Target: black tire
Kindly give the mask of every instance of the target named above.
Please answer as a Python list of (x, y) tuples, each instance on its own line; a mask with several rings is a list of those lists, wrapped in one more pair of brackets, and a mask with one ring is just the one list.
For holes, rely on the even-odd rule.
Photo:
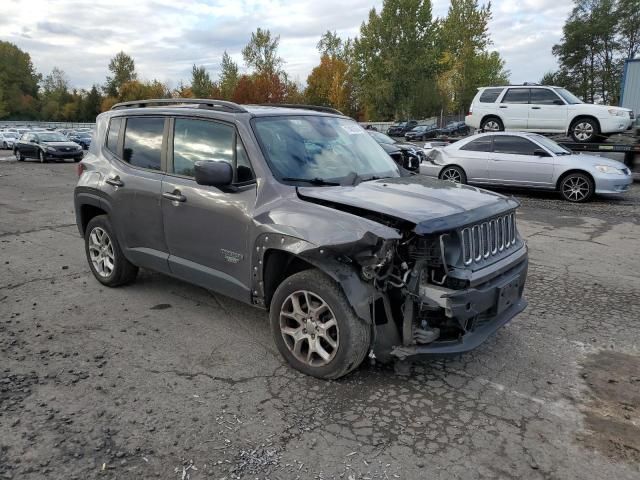
[(483, 119), (480, 125), (480, 131), (504, 131), (504, 125), (501, 120), (497, 117), (490, 116)]
[[(312, 269), (294, 274), (284, 280), (278, 287), (273, 296), (270, 307), (270, 321), (273, 338), (279, 351), (292, 367), (305, 374), (323, 379), (336, 379), (347, 374), (359, 366), (368, 354), (371, 344), (371, 335), (370, 326), (357, 317), (339, 286), (330, 278), (318, 270)], [(337, 347), (331, 351), (333, 356), (325, 365), (314, 365), (298, 359), (291, 350), (281, 330), (281, 312), (291, 296), (304, 291), (325, 302), (329, 309), (326, 313), (333, 316), (337, 324), (334, 341), (337, 339)], [(294, 320), (289, 320), (283, 316), (283, 323), (291, 321), (302, 329), (305, 323)], [(308, 339), (304, 339), (300, 342), (306, 342), (308, 353), (310, 344)], [(288, 337), (288, 341), (292, 342), (292, 337)], [(308, 330), (303, 330), (306, 335)], [(304, 356), (304, 350), (300, 350)]]
[(575, 203), (581, 203), (589, 201), (593, 196), (595, 192), (595, 186), (591, 177), (586, 174), (578, 172), (573, 172), (563, 177), (559, 183), (559, 191), (564, 200)]
[(8, 150), (8, 146), (6, 142), (7, 141), (3, 141), (2, 148), (6, 150), (7, 148)]
[(17, 161), (24, 161), (25, 159), (25, 158), (22, 154), (18, 148), (14, 149), (14, 153), (16, 157)]
[(439, 175), (439, 179), (456, 183), (467, 184), (467, 178), (465, 173), (463, 169), (459, 167), (454, 165), (450, 165), (443, 168)]
[(47, 160), (43, 150), (39, 150), (38, 158), (39, 158), (40, 163), (48, 163), (48, 160)]
[[(138, 271), (138, 267), (129, 262), (125, 257), (118, 243), (117, 238), (107, 215), (99, 215), (92, 218), (88, 224), (84, 236), (86, 257), (92, 272), (97, 280), (104, 285), (111, 287), (115, 287), (132, 282), (136, 278)], [(106, 276), (100, 273), (95, 267), (90, 254), (90, 249), (91, 235), (99, 229), (107, 234), (112, 246), (113, 258), (113, 270)]]
[(594, 119), (588, 118), (578, 118), (571, 124), (570, 131), (570, 135), (575, 142), (582, 143), (589, 143), (598, 139), (600, 135), (600, 130), (598, 122)]

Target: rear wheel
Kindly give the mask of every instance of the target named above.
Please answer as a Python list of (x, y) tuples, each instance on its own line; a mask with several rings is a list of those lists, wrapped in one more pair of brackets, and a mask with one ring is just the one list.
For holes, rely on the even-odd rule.
[(481, 123), (480, 128), (482, 131), (489, 132), (504, 131), (504, 126), (502, 122), (499, 118), (495, 117), (488, 117), (483, 119)]
[(85, 236), (85, 249), (88, 262), (92, 272), (98, 281), (107, 286), (114, 287), (132, 282), (137, 275), (138, 268), (127, 260), (122, 252), (107, 215), (100, 215), (91, 219), (86, 229)]
[(563, 178), (560, 184), (560, 193), (565, 200), (576, 203), (586, 202), (592, 198), (595, 190), (593, 180), (588, 175), (577, 172), (576, 173), (572, 173)]
[(594, 141), (599, 134), (599, 125), (594, 119), (582, 118), (577, 120), (571, 125), (570, 134), (574, 141), (581, 143), (586, 143)]
[(370, 326), (356, 316), (342, 291), (334, 281), (318, 270), (313, 269), (300, 272), (285, 279), (275, 292), (270, 307), (270, 320), (273, 338), (279, 351), (292, 367), (308, 375), (324, 379), (336, 379), (348, 373), (359, 366), (366, 356), (370, 347)]
[(439, 177), (442, 180), (450, 181), (455, 183), (466, 184), (467, 180), (465, 172), (459, 167), (455, 166), (447, 166), (440, 172)]

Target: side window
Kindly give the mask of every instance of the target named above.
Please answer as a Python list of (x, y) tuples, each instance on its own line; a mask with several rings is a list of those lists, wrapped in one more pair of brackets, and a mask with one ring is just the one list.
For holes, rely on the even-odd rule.
[(495, 153), (501, 153), (525, 155), (533, 155), (535, 150), (540, 148), (532, 142), (522, 137), (510, 136), (501, 136), (494, 136), (494, 144), (493, 149)]
[(161, 170), (161, 154), (165, 118), (157, 117), (129, 117), (126, 121), (123, 156), (124, 160), (134, 166), (148, 169), (157, 170)]
[(553, 92), (551, 90), (538, 88), (539, 89), (531, 89), (531, 96), (530, 103), (534, 104), (543, 105), (552, 105), (556, 104), (556, 101), (561, 101), (557, 95)]
[[(250, 181), (254, 179), (252, 170), (244, 148), (240, 140), (236, 139), (235, 130), (232, 126), (212, 121), (176, 118), (174, 126), (173, 153), (173, 170), (177, 175), (194, 176), (194, 166), (197, 161), (221, 161), (228, 162), (233, 166), (235, 157), (237, 164), (235, 183), (240, 183)], [(237, 142), (234, 156), (234, 140)]]
[(459, 148), (461, 150), (482, 152), (487, 152), (491, 151), (492, 136), (485, 136), (472, 141)]
[[(114, 117), (110, 119), (107, 137), (107, 141), (106, 146), (108, 150), (115, 154), (118, 154), (118, 140), (122, 123), (123, 117)], [(71, 135), (70, 133), (67, 135)]]
[(494, 103), (497, 99), (503, 90), (502, 88), (486, 88), (482, 93), (479, 98), (479, 102), (484, 103)]
[(529, 88), (509, 88), (503, 98), (501, 103), (520, 104), (525, 104), (529, 103)]

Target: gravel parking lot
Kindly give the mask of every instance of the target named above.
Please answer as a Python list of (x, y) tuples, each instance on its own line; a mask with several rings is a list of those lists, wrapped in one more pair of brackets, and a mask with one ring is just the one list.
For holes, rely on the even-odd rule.
[(73, 214), (74, 164), (17, 163), (7, 152), (0, 155), (0, 479), (168, 478), (173, 479), (447, 479), (451, 478), (638, 479), (640, 470), (640, 184), (622, 198), (596, 200), (584, 206), (565, 203), (552, 194), (509, 192), (522, 200), (518, 225), (530, 248), (530, 272), (527, 287), (528, 309), (482, 347), (463, 357), (415, 362), (408, 373), (369, 363), (341, 381), (326, 382), (301, 375), (285, 365), (272, 342), (265, 313), (213, 293), (155, 273), (141, 272), (135, 285), (116, 289), (103, 288), (90, 274)]

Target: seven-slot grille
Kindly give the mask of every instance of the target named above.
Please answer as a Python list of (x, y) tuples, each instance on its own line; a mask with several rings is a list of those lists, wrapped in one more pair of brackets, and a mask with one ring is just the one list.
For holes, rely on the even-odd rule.
[(480, 262), (488, 258), (499, 254), (515, 245), (517, 239), (516, 236), (515, 212), (511, 212), (507, 214), (461, 229), (461, 239), (463, 260), (465, 265), (469, 265), (475, 262)]

